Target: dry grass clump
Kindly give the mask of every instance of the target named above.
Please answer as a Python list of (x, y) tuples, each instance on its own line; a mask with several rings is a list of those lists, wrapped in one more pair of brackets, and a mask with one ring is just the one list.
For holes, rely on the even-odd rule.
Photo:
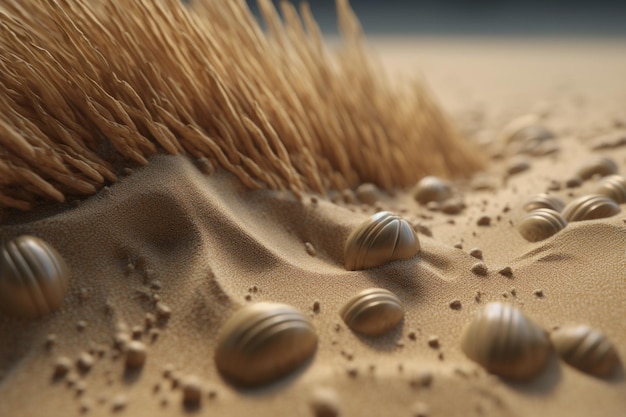
[(4, 0), (0, 5), (0, 205), (27, 211), (41, 200), (63, 202), (67, 196), (86, 196), (114, 180), (122, 167), (147, 164), (147, 156), (159, 152), (205, 157), (236, 175), (246, 186), (320, 192), (373, 182), (385, 188), (408, 185), (426, 174), (461, 175), (477, 170), (482, 161), (454, 131), (422, 86), (417, 83), (395, 88), (364, 52), (360, 27), (346, 0), (337, 0), (345, 46), (335, 58), (325, 49), (320, 32), (306, 4), (301, 7), (301, 18), (289, 2), (281, 5), (284, 24), (269, 0), (258, 1), (269, 30), (263, 32), (243, 1), (204, 0), (187, 7), (178, 0)]

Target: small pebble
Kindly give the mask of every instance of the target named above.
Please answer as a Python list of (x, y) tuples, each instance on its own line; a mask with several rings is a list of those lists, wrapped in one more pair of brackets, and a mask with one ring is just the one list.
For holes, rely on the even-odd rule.
[(56, 358), (54, 369), (54, 377), (59, 378), (64, 377), (70, 371), (72, 364), (70, 358), (63, 356)]
[(454, 310), (459, 310), (462, 308), (462, 304), (460, 300), (456, 299), (449, 303), (449, 307)]
[(78, 369), (84, 372), (85, 372), (89, 371), (92, 367), (94, 363), (94, 359), (92, 355), (87, 352), (82, 352), (79, 356), (78, 360), (77, 361), (77, 365)]
[(537, 297), (538, 298), (543, 298), (545, 295), (543, 290), (541, 289), (537, 289), (533, 291), (533, 295)]
[(85, 288), (81, 288), (79, 291), (79, 299), (82, 301), (86, 301), (89, 297), (89, 291)]
[(530, 164), (527, 159), (523, 158), (515, 158), (510, 164), (507, 168), (507, 174), (511, 176), (525, 171), (529, 169), (530, 169)]
[(577, 177), (573, 177), (566, 180), (565, 185), (568, 188), (576, 188), (581, 186), (583, 181), (582, 180), (581, 178)]
[(431, 386), (433, 381), (433, 377), (432, 373), (428, 371), (424, 371), (415, 377), (411, 379), (409, 383), (410, 383), (411, 387), (416, 388), (426, 388)]
[(347, 368), (346, 371), (349, 377), (354, 378), (356, 378), (358, 375), (358, 370), (355, 366), (351, 366)]
[(137, 326), (133, 326), (131, 330), (131, 338), (134, 340), (138, 340), (142, 337), (144, 329), (142, 326), (136, 325)]
[(320, 312), (320, 302), (316, 300), (313, 304), (313, 312), (317, 314)]
[(328, 388), (318, 388), (313, 391), (310, 402), (311, 408), (315, 417), (337, 417), (340, 415), (339, 398), (335, 391)]
[(502, 268), (497, 272), (501, 275), (509, 277), (513, 275), (512, 269), (510, 266), (506, 266)]
[(186, 377), (182, 383), (183, 402), (188, 405), (196, 405), (200, 402), (202, 394), (202, 381), (196, 376), (191, 376)]
[(47, 350), (51, 350), (54, 346), (56, 346), (57, 341), (57, 337), (56, 334), (48, 334), (44, 345)]
[(477, 225), (480, 226), (489, 226), (491, 223), (491, 218), (488, 216), (481, 216), (477, 221)]
[(89, 412), (91, 410), (92, 406), (92, 405), (90, 401), (86, 399), (83, 399), (80, 403), (79, 409), (80, 413), (85, 414)]
[(558, 191), (561, 189), (561, 185), (558, 181), (554, 180), (551, 180), (551, 181), (547, 188), (548, 191)]
[(146, 329), (149, 329), (155, 324), (156, 320), (156, 316), (152, 313), (147, 312), (144, 318), (144, 324)]
[(134, 341), (129, 342), (126, 349), (126, 367), (135, 369), (142, 367), (144, 364), (147, 356), (147, 352), (145, 344), (136, 340), (132, 340)]
[(308, 255), (315, 257), (316, 255), (316, 250), (314, 246), (309, 242), (305, 242), (305, 249)]
[(487, 275), (488, 271), (487, 267), (484, 263), (480, 262), (474, 264), (471, 268), (471, 272), (475, 273), (474, 274), (483, 276)]
[(434, 349), (438, 349), (440, 346), (439, 337), (434, 335), (429, 337), (427, 342), (430, 347)]
[(452, 215), (461, 213), (465, 207), (465, 204), (461, 200), (454, 198), (442, 202), (440, 208), (443, 213)]
[(427, 404), (421, 402), (417, 402), (411, 407), (412, 409), (412, 416), (415, 417), (429, 417), (430, 413), (430, 410)]
[(172, 312), (169, 306), (161, 302), (157, 302), (156, 307), (156, 314), (159, 320), (167, 321), (170, 317)]
[(470, 256), (474, 257), (474, 258), (482, 260), (483, 258), (483, 253), (481, 249), (477, 248), (474, 248), (469, 251)]
[(119, 394), (113, 398), (111, 405), (113, 411), (120, 411), (124, 409), (127, 405), (128, 401), (127, 397), (123, 394)]
[(86, 382), (82, 380), (79, 380), (75, 385), (75, 391), (78, 396), (81, 396), (86, 390)]
[(441, 203), (435, 201), (431, 201), (427, 203), (426, 204), (426, 208), (430, 211), (439, 211), (441, 208)]
[(456, 243), (455, 245), (454, 243), (454, 248), (462, 250), (463, 248), (463, 244), (461, 243)]
[(119, 331), (115, 334), (114, 339), (114, 347), (120, 350), (123, 350), (127, 346), (130, 341), (130, 336), (126, 333), (122, 331)]
[(81, 332), (85, 330), (86, 326), (87, 325), (85, 321), (81, 320), (76, 323), (76, 327), (79, 332)]
[(408, 333), (408, 338), (413, 341), (415, 341), (417, 337), (415, 332), (413, 331), (412, 331)]

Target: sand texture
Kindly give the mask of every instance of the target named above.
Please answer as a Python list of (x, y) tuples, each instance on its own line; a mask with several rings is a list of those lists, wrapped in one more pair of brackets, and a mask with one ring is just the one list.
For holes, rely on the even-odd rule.
[[(530, 195), (548, 190), (568, 202), (595, 189), (596, 178), (570, 189), (565, 184), (580, 164), (593, 155), (610, 156), (624, 174), (626, 150), (617, 140), (626, 123), (626, 56), (623, 44), (563, 41), (544, 44), (420, 40), (374, 41), (374, 47), (391, 70), (414, 76), (422, 69), (460, 129), (487, 154), (497, 154), (484, 173), (452, 183), (467, 207), (457, 215), (432, 211), (412, 200), (410, 188), (379, 194), (375, 205), (360, 204), (351, 192), (322, 196), (304, 193), (301, 201), (288, 192), (246, 189), (233, 174), (220, 169), (208, 177), (187, 156), (160, 156), (79, 204), (54, 207), (13, 215), (0, 228), (2, 242), (25, 233), (44, 238), (64, 256), (71, 271), (69, 292), (60, 310), (31, 322), (0, 315), (0, 416), (132, 415), (315, 416), (315, 404), (326, 404), (331, 416), (623, 416), (626, 409), (626, 385), (622, 366), (608, 378), (594, 377), (578, 371), (552, 355), (544, 372), (528, 382), (514, 382), (492, 375), (467, 358), (458, 346), (462, 329), (488, 301), (511, 302), (546, 331), (570, 323), (591, 325), (608, 335), (622, 360), (626, 360), (626, 259), (626, 204), (611, 218), (572, 223), (555, 236), (533, 244), (523, 239), (516, 228), (523, 215), (522, 204)], [(261, 301), (287, 303), (310, 317), (320, 341), (314, 357), (290, 376), (260, 389), (242, 390), (224, 380), (215, 367), (216, 334), (227, 319), (242, 306)], [(380, 209), (403, 214), (420, 232), (421, 252), (414, 258), (363, 271), (345, 271), (342, 248), (351, 230)], [(402, 324), (383, 337), (358, 336), (345, 326), (337, 312), (350, 297), (371, 286), (388, 289), (397, 295), (407, 311)], [(525, 157), (530, 169), (508, 176), (505, 170), (518, 159), (494, 142), (500, 129), (514, 117), (533, 112), (541, 115), (543, 123), (555, 132), (557, 149), (545, 156)], [(146, 362), (136, 370), (128, 370), (114, 342), (118, 332), (135, 333), (147, 346)], [(202, 383), (200, 405), (184, 405), (181, 383), (192, 374)], [(468, 252), (480, 247), (488, 273), (484, 277), (469, 271), (478, 260)], [(55, 379), (53, 366), (60, 356), (73, 362), (67, 376)], [(593, 151), (600, 135), (613, 134), (613, 147)], [(80, 369), (74, 364), (87, 352), (94, 361)], [(506, 266), (512, 269), (511, 277), (497, 272)]]

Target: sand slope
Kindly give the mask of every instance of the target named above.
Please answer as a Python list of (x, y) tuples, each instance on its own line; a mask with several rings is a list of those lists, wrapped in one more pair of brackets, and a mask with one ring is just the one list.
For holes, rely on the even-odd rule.
[[(2, 241), (26, 232), (46, 239), (64, 255), (72, 271), (70, 289), (62, 310), (32, 322), (0, 316), (0, 415), (131, 415), (136, 416), (201, 414), (230, 415), (313, 415), (310, 403), (317, 398), (331, 398), (344, 416), (414, 415), (427, 409), (427, 415), (560, 416), (622, 416), (626, 407), (624, 369), (608, 380), (588, 376), (553, 358), (545, 372), (529, 383), (512, 383), (488, 374), (465, 357), (457, 345), (462, 328), (485, 302), (500, 300), (513, 303), (546, 330), (568, 323), (587, 323), (604, 331), (614, 343), (623, 361), (626, 357), (625, 294), (626, 207), (614, 218), (571, 224), (563, 232), (543, 242), (527, 243), (516, 231), (523, 201), (532, 193), (544, 191), (552, 178), (563, 182), (590, 153), (587, 140), (594, 131), (587, 125), (586, 135), (570, 137), (560, 128), (568, 124), (578, 130), (583, 123), (563, 104), (547, 122), (558, 131), (559, 154), (531, 160), (533, 168), (504, 182), (501, 175), (507, 160), (494, 161), (488, 173), (495, 183), (493, 191), (475, 191), (467, 181), (455, 184), (469, 206), (461, 215), (453, 216), (420, 208), (405, 190), (382, 196), (377, 207), (397, 211), (432, 231), (432, 238), (421, 233), (422, 252), (415, 258), (367, 271), (347, 272), (343, 267), (343, 243), (351, 230), (377, 208), (307, 197), (301, 203), (287, 193), (244, 190), (232, 176), (220, 171), (207, 178), (185, 157), (154, 156), (148, 165), (76, 207), (59, 208), (54, 212), (28, 214), (0, 227)], [(320, 339), (315, 358), (292, 377), (263, 389), (244, 392), (224, 382), (213, 364), (215, 336), (223, 322), (242, 305), (259, 301), (287, 302), (310, 316)], [(337, 311), (350, 296), (367, 287), (384, 287), (396, 293), (407, 308), (404, 323), (385, 337), (376, 339), (354, 335), (341, 321)], [(146, 364), (139, 372), (128, 372), (113, 345), (117, 329), (139, 326), (149, 351)], [(206, 385), (200, 409), (184, 408), (176, 382), (190, 373), (199, 376)], [(53, 380), (53, 366), (58, 355), (77, 360), (80, 354), (91, 350), (96, 358), (89, 372), (72, 371), (64, 380)], [(173, 311), (169, 319), (144, 332), (146, 313), (156, 313), (155, 295)], [(469, 268), (477, 261), (467, 253), (474, 247), (481, 247), (490, 272), (485, 278), (471, 273)], [(556, 194), (568, 201), (593, 189), (592, 180), (580, 188), (559, 190)], [(587, 108), (602, 122), (598, 130), (610, 131), (612, 113), (601, 113)], [(617, 161), (623, 173), (624, 147), (605, 152)], [(493, 111), (480, 123), (487, 129), (498, 128)], [(478, 216), (491, 216), (491, 227), (476, 226)], [(508, 265), (514, 270), (511, 278), (500, 275), (497, 270)], [(430, 336), (438, 336), (439, 349), (428, 345)], [(54, 347), (46, 349), (46, 338), (56, 334)], [(452, 299), (462, 302), (460, 311), (449, 308)], [(304, 242), (313, 244), (315, 256), (308, 254)], [(320, 312), (313, 313), (314, 301), (320, 302)], [(610, 100), (617, 100), (622, 92), (616, 89)], [(452, 246), (462, 241), (463, 251)], [(541, 288), (543, 297), (532, 294)], [(167, 379), (163, 371), (174, 370)], [(569, 103), (569, 93), (560, 103)]]

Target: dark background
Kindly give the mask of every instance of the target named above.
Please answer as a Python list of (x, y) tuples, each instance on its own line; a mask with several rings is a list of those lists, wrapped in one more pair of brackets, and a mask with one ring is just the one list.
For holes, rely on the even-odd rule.
[[(573, 36), (626, 37), (626, 0), (571, 1), (561, 0), (528, 0), (524, 1), (494, 0), (352, 0), (351, 3), (367, 34), (387, 34), (458, 35), (553, 36)], [(315, 17), (324, 31), (331, 34), (337, 33), (335, 6), (334, 0), (311, 0), (309, 3)], [(257, 12), (256, 0), (247, 0), (252, 10)], [(291, 1), (298, 6), (300, 1)]]

